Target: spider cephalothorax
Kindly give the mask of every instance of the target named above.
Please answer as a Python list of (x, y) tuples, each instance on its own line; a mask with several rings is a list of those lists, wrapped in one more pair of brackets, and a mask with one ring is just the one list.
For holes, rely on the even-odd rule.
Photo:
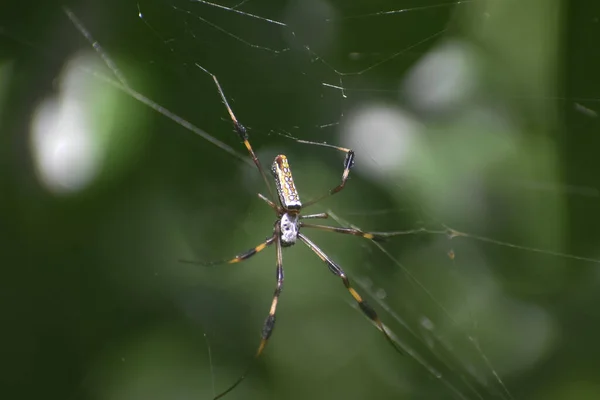
[(284, 212), (281, 216), (279, 221), (280, 231), (280, 237), (281, 243), (283, 247), (288, 247), (296, 243), (297, 238), (299, 233), (300, 224), (299, 215), (298, 213)]

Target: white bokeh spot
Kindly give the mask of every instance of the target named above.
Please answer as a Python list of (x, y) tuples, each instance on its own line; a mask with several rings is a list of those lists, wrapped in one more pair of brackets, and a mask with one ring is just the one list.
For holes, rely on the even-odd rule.
[(419, 139), (423, 130), (421, 124), (407, 113), (398, 108), (385, 105), (369, 105), (349, 115), (348, 120), (342, 132), (343, 138), (341, 142), (346, 143), (360, 155), (360, 170), (376, 180), (385, 180), (388, 175), (403, 169), (410, 162), (411, 154), (419, 149)]
[(74, 57), (67, 65), (58, 80), (59, 92), (56, 96), (43, 100), (36, 110), (32, 119), (30, 135), (31, 150), (38, 178), (42, 185), (55, 194), (66, 194), (78, 192), (86, 188), (97, 176), (102, 166), (103, 152), (96, 128), (92, 122), (93, 103), (90, 88), (90, 76), (81, 69), (90, 63), (90, 55), (85, 54)]

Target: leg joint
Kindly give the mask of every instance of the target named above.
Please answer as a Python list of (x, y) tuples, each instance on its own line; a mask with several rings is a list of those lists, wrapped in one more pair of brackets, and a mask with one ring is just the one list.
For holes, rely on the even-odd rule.
[(275, 321), (275, 315), (269, 315), (266, 319), (263, 327), (262, 334), (262, 339), (266, 340), (269, 339), (269, 338), (272, 333), (274, 327)]

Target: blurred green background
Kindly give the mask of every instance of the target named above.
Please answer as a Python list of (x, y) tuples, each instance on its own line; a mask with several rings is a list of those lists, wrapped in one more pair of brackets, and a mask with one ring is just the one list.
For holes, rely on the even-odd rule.
[[(345, 190), (309, 212), (332, 211), (349, 224), (376, 231), (424, 228), (429, 232), (398, 237), (378, 247), (359, 238), (305, 231), (315, 242), (341, 264), (408, 353), (399, 357), (353, 305), (341, 282), (305, 247), (298, 245), (284, 251), (285, 284), (272, 340), (246, 380), (226, 399), (596, 399), (600, 397), (600, 344), (598, 220), (598, 138), (600, 4), (589, 1), (406, 1), (219, 1), (220, 5), (288, 24), (284, 26), (199, 2), (142, 0), (137, 1), (73, 2), (67, 4), (118, 67), (132, 87), (237, 151), (238, 159), (89, 72), (117, 79), (56, 2), (3, 3), (0, 7), (0, 191), (1, 279), (0, 379), (3, 398), (92, 399), (209, 399), (226, 388), (244, 371), (255, 352), (274, 288), (275, 252), (270, 248), (242, 264), (208, 267), (179, 263), (180, 258), (205, 261), (228, 258), (259, 243), (272, 232), (273, 214), (255, 194), (267, 192), (255, 168), (241, 160), (246, 157), (211, 80), (195, 63), (216, 73), (238, 118), (248, 126), (253, 146), (266, 167), (278, 152), (288, 155), (303, 200), (315, 197), (338, 182), (344, 155), (324, 147), (301, 144), (285, 136), (352, 147), (357, 151), (356, 167)], [(451, 238), (439, 232), (449, 227), (471, 235)]]

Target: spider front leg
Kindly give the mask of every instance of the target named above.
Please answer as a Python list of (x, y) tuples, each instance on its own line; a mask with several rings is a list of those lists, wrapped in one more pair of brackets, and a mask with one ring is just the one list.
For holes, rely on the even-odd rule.
[(298, 237), (324, 262), (325, 262), (331, 272), (342, 279), (344, 285), (356, 302), (361, 310), (375, 325), (383, 334), (387, 340), (398, 353), (404, 354), (403, 350), (397, 345), (387, 332), (381, 320), (373, 308), (364, 300), (362, 298), (351, 285), (349, 280), (342, 268), (332, 260), (315, 244), (303, 234), (299, 234)]
[[(263, 325), (260, 344), (255, 354), (253, 362), (257, 360), (263, 352), (274, 329), (277, 304), (283, 287), (284, 276), (282, 254), (282, 248), (280, 236), (281, 227), (277, 223), (275, 227), (274, 239), (276, 243), (276, 251), (277, 255), (276, 268), (276, 285), (269, 313)], [(253, 365), (253, 363), (251, 363), (237, 381), (226, 390), (213, 399), (216, 400), (224, 396), (235, 388), (243, 381)]]
[(212, 77), (222, 101), (228, 113), (236, 132), (244, 144), (252, 160), (259, 171), (268, 190), (271, 198), (275, 200), (275, 196), (263, 168), (250, 143), (246, 127), (239, 122), (228, 102), (224, 92), (216, 76), (205, 68), (196, 63), (195, 65), (200, 69)]
[(278, 206), (273, 202), (266, 197), (260, 193), (258, 193), (258, 197), (262, 200), (266, 202), (275, 212), (279, 214), (281, 210), (279, 206)]
[(298, 142), (303, 143), (319, 145), (333, 148), (346, 153), (346, 155), (343, 163), (344, 169), (342, 175), (341, 182), (327, 193), (319, 197), (304, 203), (304, 207), (314, 204), (326, 198), (339, 192), (344, 188), (349, 176), (350, 170), (353, 167), (355, 155), (353, 150), (346, 148), (336, 146), (323, 143), (319, 143), (301, 140), (297, 140)]

